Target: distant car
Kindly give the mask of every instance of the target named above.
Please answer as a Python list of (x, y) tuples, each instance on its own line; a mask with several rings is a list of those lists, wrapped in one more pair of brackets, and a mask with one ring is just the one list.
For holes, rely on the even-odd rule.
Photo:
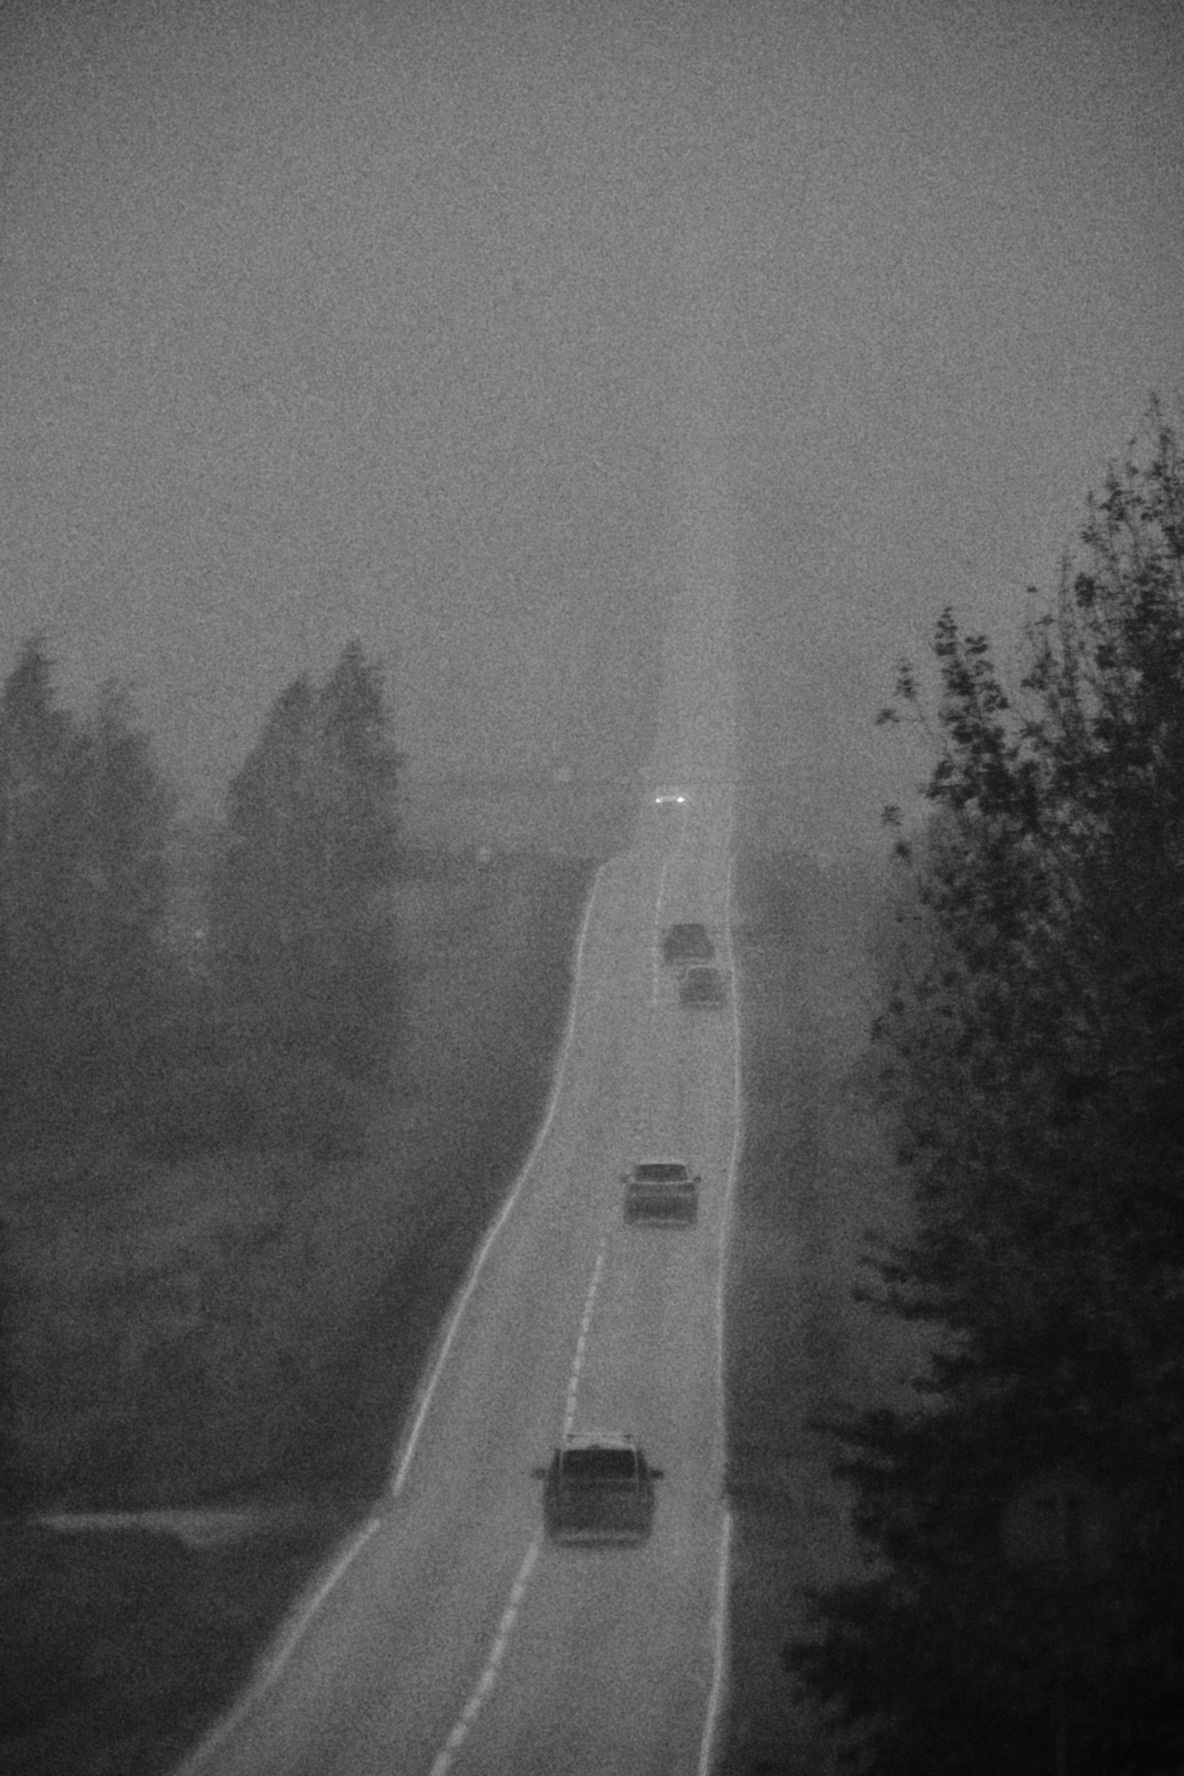
[(689, 967), (682, 974), (679, 984), (679, 1001), (684, 1006), (713, 1008), (725, 1005), (727, 1001), (727, 983), (724, 974), (715, 967), (698, 965)]
[(660, 791), (653, 796), (655, 805), (662, 808), (686, 805), (688, 798), (684, 793), (673, 791)]
[(673, 1224), (688, 1225), (695, 1223), (698, 1215), (698, 1191), (701, 1179), (698, 1174), (692, 1175), (687, 1165), (681, 1161), (659, 1160), (636, 1163), (625, 1175), (624, 1219), (627, 1224), (643, 1223), (665, 1225)]
[(544, 1479), (543, 1505), (545, 1530), (549, 1540), (565, 1545), (638, 1544), (652, 1533), (656, 1502), (654, 1482), (662, 1476), (662, 1470), (652, 1467), (633, 1437), (610, 1432), (569, 1433), (546, 1466), (534, 1469), (535, 1477)]
[(668, 964), (679, 965), (697, 962), (711, 962), (715, 955), (715, 947), (705, 925), (700, 922), (683, 922), (670, 925), (665, 932), (662, 945), (664, 961)]

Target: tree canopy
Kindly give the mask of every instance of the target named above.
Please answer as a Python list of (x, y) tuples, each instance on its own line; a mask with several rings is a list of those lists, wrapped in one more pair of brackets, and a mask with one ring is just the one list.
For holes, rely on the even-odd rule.
[[(1175, 432), (1154, 410), (1149, 435), (1089, 502), (1082, 561), (1065, 563), (1056, 599), (1029, 623), (1026, 672), (1014, 693), (1002, 680), (985, 636), (963, 633), (947, 608), (935, 631), (941, 697), (931, 718), (908, 666), (886, 718), (924, 721), (937, 748), (924, 831), (900, 842), (900, 925), (876, 1033), (885, 1105), (916, 1202), (916, 1234), (881, 1257), (876, 1295), (883, 1311), (930, 1321), (939, 1343), (915, 1409), (851, 1416), (839, 1429), (875, 1576), (818, 1598), (818, 1639), (790, 1650), (789, 1663), (853, 1731), (852, 1758), (875, 1772), (1043, 1770), (1058, 1756), (1074, 1771), (1176, 1771), (1184, 1757), (1184, 1261), (1184, 469)], [(1003, 1525), (1041, 1476), (1059, 1476), (1057, 1498), (1087, 1502), (1093, 1537), (1049, 1561), (1017, 1562)]]
[(52, 665), (39, 638), (28, 641), (0, 694), (0, 1063), (4, 1079), (4, 1112), (11, 1137), (16, 1124), (63, 1126), (76, 1114), (91, 1116), (118, 1106), (158, 1010), (162, 985), (160, 939), (167, 899), (165, 854), (173, 800), (121, 690), (105, 684), (91, 710), (81, 718), (58, 707), (52, 684)]
[(261, 737), (230, 786), (227, 847), (213, 886), (211, 931), (223, 993), (279, 1043), (328, 1054), (347, 1075), (367, 1076), (389, 1060), (397, 1012), (398, 956), (389, 891), (397, 866), (399, 833), (396, 797), (400, 759), (389, 738), (380, 671), (355, 642), (344, 649), (333, 671), (319, 688), (302, 675), (282, 691), (266, 717)]

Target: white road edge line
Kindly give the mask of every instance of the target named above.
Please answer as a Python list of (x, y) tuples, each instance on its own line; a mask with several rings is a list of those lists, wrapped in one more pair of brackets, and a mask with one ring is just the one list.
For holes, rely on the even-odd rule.
[(291, 1624), (263, 1670), (235, 1706), (216, 1724), (185, 1761), (172, 1772), (172, 1776), (194, 1776), (225, 1743), (278, 1676), (302, 1637), (312, 1619), (363, 1547), (382, 1525), (382, 1519), (375, 1515), (346, 1545), (335, 1564)]
[(445, 1776), (493, 1688), (524, 1598), (532, 1572), (541, 1548), (541, 1535), (537, 1532), (528, 1548), (510, 1593), (509, 1600), (500, 1620), (490, 1653), (479, 1679), (431, 1767), (430, 1776)]
[(717, 1727), (727, 1687), (728, 1661), (728, 1609), (730, 1589), (730, 1551), (733, 1522), (730, 1509), (725, 1502), (713, 1620), (713, 1673), (696, 1772), (696, 1776), (709, 1776), (715, 1759)]
[(713, 1639), (713, 1672), (696, 1776), (709, 1776), (715, 1754), (718, 1722), (726, 1695), (729, 1652), (730, 1555), (733, 1521), (726, 1493), (727, 1436), (725, 1344), (725, 1302), (728, 1249), (736, 1179), (742, 1146), (743, 1110), (737, 978), (731, 928), (733, 869), (732, 843), (735, 818), (733, 805), (728, 832), (728, 878), (724, 920), (725, 952), (732, 980), (731, 1005), (735, 1118), (733, 1142), (724, 1194), (716, 1293), (717, 1391), (721, 1420), (721, 1440), (725, 1464), (725, 1487)]
[(585, 945), (601, 875), (598, 868), (578, 942), (567, 1027), (546, 1115), (527, 1159), (509, 1195), (475, 1259), (454, 1311), (436, 1361), (424, 1390), (400, 1461), (390, 1488), (391, 1498), (397, 1498), (403, 1489), (438, 1382), (462, 1318), (493, 1244), (514, 1207), (549, 1133), (558, 1106), (569, 1052), (574, 1033)]
[[(525, 1163), (471, 1269), (419, 1405), (412, 1429), (390, 1490), (391, 1498), (397, 1498), (404, 1484), (434, 1392), (460, 1322), (491, 1247), (514, 1206), (546, 1140), (557, 1109), (574, 1032), (585, 947), (603, 866), (595, 874), (577, 945), (568, 1021), (545, 1117)], [(303, 1606), (274, 1653), (269, 1656), (262, 1671), (230, 1709), (171, 1776), (195, 1776), (241, 1724), (280, 1675), (314, 1617), (367, 1542), (382, 1525), (382, 1519), (375, 1515), (349, 1542), (310, 1600)]]
[(737, 974), (732, 938), (732, 897), (733, 863), (731, 850), (735, 817), (733, 808), (728, 837), (728, 877), (724, 922), (725, 951), (732, 984), (730, 999), (732, 1029), (733, 1093), (735, 1108), (734, 1134), (724, 1194), (720, 1234), (720, 1260), (716, 1286), (717, 1375), (722, 1431), (726, 1451), (726, 1431), (725, 1302), (728, 1247), (736, 1182), (743, 1141), (744, 1120), (742, 1091), (741, 1038), (738, 1007)]

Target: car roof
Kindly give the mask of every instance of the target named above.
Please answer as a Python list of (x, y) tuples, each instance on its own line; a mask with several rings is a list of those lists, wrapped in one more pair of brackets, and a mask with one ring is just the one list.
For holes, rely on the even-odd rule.
[(630, 1435), (616, 1432), (588, 1432), (568, 1432), (563, 1443), (564, 1450), (607, 1448), (633, 1451), (637, 1448), (636, 1440)]

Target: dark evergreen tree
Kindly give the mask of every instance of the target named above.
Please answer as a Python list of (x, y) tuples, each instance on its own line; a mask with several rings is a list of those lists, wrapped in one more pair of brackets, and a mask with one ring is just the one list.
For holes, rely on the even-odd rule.
[(60, 902), (65, 861), (54, 821), (71, 742), (71, 724), (54, 703), (51, 665), (40, 637), (26, 643), (0, 694), (0, 1065), (3, 1070), (3, 1113), (9, 1124), (22, 1115), (34, 1081), (51, 1057), (44, 1050), (53, 1025), (52, 1006), (56, 953), (53, 910)]
[(267, 1016), (273, 1027), (295, 1027), (303, 992), (299, 955), (306, 933), (317, 924), (317, 883), (310, 812), (316, 757), (315, 698), (307, 677), (300, 677), (283, 691), (266, 718), (261, 737), (230, 786), (226, 849), (215, 872), (211, 895), (211, 938), (227, 1000)]
[(211, 935), (222, 992), (243, 1028), (263, 1036), (273, 1049), (322, 1058), (348, 1078), (378, 1077), (392, 1054), (398, 1007), (399, 958), (389, 892), (397, 865), (397, 754), (389, 741), (380, 670), (355, 643), (346, 648), (333, 672), (318, 690), (303, 676), (286, 688), (267, 717), (261, 738), (231, 786), (226, 850), (215, 876), (211, 899)]
[[(1168, 1772), (1184, 1764), (1184, 1320), (1184, 476), (1173, 431), (1157, 418), (1150, 457), (1113, 473), (1083, 532), (1088, 566), (1064, 573), (1057, 607), (1031, 625), (1029, 669), (1014, 699), (996, 674), (985, 637), (964, 636), (946, 611), (934, 643), (942, 684), (928, 831), (902, 849), (904, 934), (878, 1039), (899, 1158), (914, 1180), (918, 1232), (880, 1261), (882, 1309), (932, 1323), (940, 1343), (915, 1411), (858, 1415), (841, 1426), (860, 1527), (877, 1575), (819, 1598), (819, 1640), (790, 1649), (790, 1664), (853, 1730), (853, 1760), (877, 1772), (1026, 1771)], [(1042, 1484), (1081, 1520), (1068, 1541), (1039, 1558), (1013, 1528)], [(897, 701), (920, 717), (917, 684), (906, 669)]]
[(134, 1116), (146, 1058), (158, 1042), (167, 992), (163, 935), (168, 903), (167, 849), (175, 799), (155, 765), (148, 737), (136, 726), (126, 696), (115, 683), (106, 683), (73, 740), (65, 774), (60, 819), (71, 864), (70, 890), (59, 932), (59, 963), (67, 980), (74, 1039), (98, 1100), (121, 1117)]
[(151, 1042), (162, 993), (160, 942), (167, 890), (163, 861), (172, 801), (118, 687), (105, 686), (91, 715), (83, 723), (55, 707), (49, 661), (39, 640), (29, 642), (0, 694), (0, 1022), (7, 1124), (39, 1139), (98, 1116), (132, 1111), (139, 1058)]
[(384, 705), (382, 673), (355, 641), (346, 647), (319, 695), (323, 797), (320, 812), (322, 870), (331, 904), (325, 927), (332, 935), (323, 947), (326, 965), (321, 977), (324, 1032), (336, 1065), (349, 1075), (369, 1075), (390, 1061), (397, 1027), (400, 972), (398, 936), (389, 892), (398, 866), (399, 838), (396, 802), (400, 758), (391, 742)]

